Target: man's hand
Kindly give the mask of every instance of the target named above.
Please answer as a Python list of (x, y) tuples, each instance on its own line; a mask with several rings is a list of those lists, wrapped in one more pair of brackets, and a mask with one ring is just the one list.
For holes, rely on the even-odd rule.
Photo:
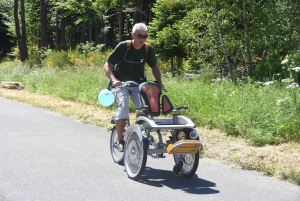
[(161, 90), (165, 89), (164, 88), (164, 84), (163, 86), (162, 82), (158, 82), (158, 86), (159, 85)]
[(122, 86), (120, 85), (123, 83), (120, 83), (122, 82), (116, 79), (112, 81), (113, 88), (114, 87)]

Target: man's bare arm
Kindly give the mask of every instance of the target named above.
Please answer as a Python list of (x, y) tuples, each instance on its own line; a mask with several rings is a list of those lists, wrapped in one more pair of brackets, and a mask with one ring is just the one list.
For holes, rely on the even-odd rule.
[(156, 66), (152, 68), (152, 73), (158, 83), (161, 87), (161, 91), (162, 90), (164, 89), (164, 85), (162, 83), (161, 78), (161, 74), (159, 68)]
[(114, 75), (112, 70), (113, 68), (113, 64), (109, 63), (111, 62), (106, 61), (104, 65), (104, 70), (107, 76), (111, 81), (112, 85), (116, 87), (117, 86), (121, 84), (119, 80), (116, 79)]

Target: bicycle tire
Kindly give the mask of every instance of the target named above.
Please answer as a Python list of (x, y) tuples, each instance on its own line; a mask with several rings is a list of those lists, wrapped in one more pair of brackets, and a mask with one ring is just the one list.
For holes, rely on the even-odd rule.
[(110, 149), (111, 155), (115, 163), (117, 163), (121, 165), (122, 163), (123, 165), (124, 159), (124, 149), (123, 152), (121, 152), (114, 147), (114, 142), (118, 141), (117, 140), (117, 137), (116, 126), (114, 126), (111, 133), (110, 142)]
[[(194, 155), (193, 153), (187, 154), (174, 154), (173, 157), (176, 164), (182, 159), (183, 165), (183, 176), (189, 177), (193, 175), (194, 175), (198, 168), (200, 155), (198, 150)], [(178, 136), (181, 133), (179, 132), (184, 132), (185, 136), (185, 139), (191, 139), (189, 134), (193, 129), (188, 128), (184, 128), (184, 129), (180, 131), (176, 131), (175, 135), (175, 139), (180, 140)], [(199, 140), (199, 136), (197, 139)]]
[(129, 127), (127, 131), (128, 133), (126, 140), (125, 151), (125, 158), (124, 163), (127, 174), (130, 179), (136, 180), (140, 177), (144, 170), (146, 165), (147, 157), (147, 153), (148, 143), (147, 139), (142, 136), (142, 131), (145, 131), (144, 130), (141, 126), (137, 124), (134, 124)]

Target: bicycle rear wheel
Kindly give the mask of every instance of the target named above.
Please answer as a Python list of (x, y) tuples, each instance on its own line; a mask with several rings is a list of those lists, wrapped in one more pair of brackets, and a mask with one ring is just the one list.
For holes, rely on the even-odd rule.
[(123, 164), (124, 160), (124, 149), (123, 152), (121, 152), (114, 147), (114, 143), (117, 141), (118, 137), (116, 130), (116, 126), (114, 126), (111, 133), (110, 143), (110, 147), (111, 155), (114, 161), (115, 162), (119, 164)]

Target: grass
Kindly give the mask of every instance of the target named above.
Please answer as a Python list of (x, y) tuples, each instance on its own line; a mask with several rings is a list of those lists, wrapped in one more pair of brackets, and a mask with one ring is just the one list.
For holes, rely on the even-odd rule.
[[(184, 104), (190, 106), (186, 114), (199, 124), (221, 129), (230, 135), (239, 136), (250, 140), (256, 145), (262, 146), (266, 144), (277, 144), (288, 141), (300, 141), (300, 135), (299, 113), (300, 109), (299, 94), (299, 89), (286, 89), (286, 85), (280, 83), (270, 86), (263, 86), (256, 84), (245, 84), (241, 83), (238, 85), (228, 81), (217, 82), (213, 83), (206, 83), (199, 80), (190, 83), (183, 81), (178, 84), (171, 80), (168, 84), (172, 86), (169, 90), (173, 101), (177, 105)], [(279, 103), (279, 100), (285, 100)]]
[[(261, 146), (268, 144), (278, 144), (291, 141), (300, 142), (300, 103), (300, 88), (287, 89), (287, 83), (276, 83), (266, 86), (256, 83), (234, 83), (227, 80), (209, 82), (200, 78), (193, 81), (189, 81), (178, 78), (163, 77), (163, 79), (167, 94), (170, 98), (175, 106), (187, 105), (189, 109), (183, 113), (188, 116), (198, 125), (221, 129), (229, 135), (240, 136), (251, 141), (254, 145)], [(74, 61), (72, 66), (58, 67), (48, 66), (38, 67), (29, 67), (28, 65), (15, 62), (8, 62), (0, 64), (0, 80), (18, 81), (24, 84), (30, 92), (54, 96), (67, 100), (77, 101), (93, 105), (97, 104), (97, 96), (100, 90), (107, 87), (108, 80), (99, 61), (97, 65), (91, 65), (89, 57), (82, 57)], [(116, 106), (112, 106), (108, 108), (114, 110)], [(134, 111), (132, 104), (131, 111)], [(151, 74), (148, 79), (151, 80)]]
[(287, 173), (283, 171), (281, 173), (281, 179), (286, 180), (287, 180), (298, 185), (300, 185), (300, 173), (296, 171), (292, 168), (290, 168), (290, 169)]

